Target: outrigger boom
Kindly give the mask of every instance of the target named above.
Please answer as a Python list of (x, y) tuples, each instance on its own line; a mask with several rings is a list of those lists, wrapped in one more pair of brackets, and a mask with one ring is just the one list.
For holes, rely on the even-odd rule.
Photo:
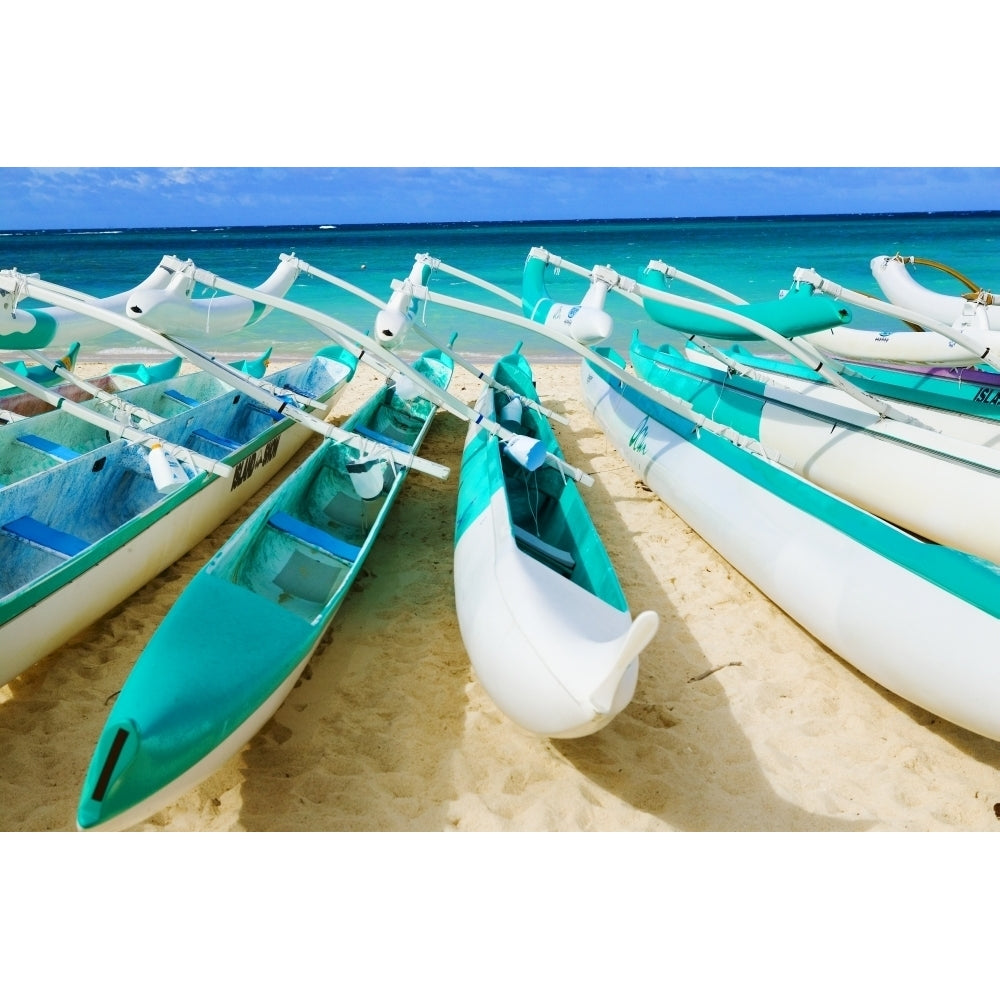
[[(337, 342), (347, 341), (362, 349), (357, 357), (383, 373), (391, 372), (409, 379), (423, 396), (460, 419), (504, 441), (508, 446), (518, 444), (520, 437), (481, 414), (450, 393), (440, 389), (375, 340), (329, 315), (306, 306), (285, 300), (223, 278), (209, 271), (195, 266), (190, 272), (197, 281), (204, 285), (261, 302), (300, 317)], [(564, 461), (555, 455), (545, 451), (543, 462), (585, 485), (593, 485), (593, 477)], [(415, 295), (424, 287), (415, 284), (412, 288)]]
[[(336, 425), (320, 419), (292, 405), (292, 395), (269, 383), (254, 378), (212, 358), (189, 345), (142, 323), (108, 311), (73, 297), (71, 291), (36, 277), (5, 270), (0, 272), (0, 290), (22, 293), (54, 305), (59, 305), (112, 324), (125, 332), (131, 333), (168, 351), (180, 354), (199, 367), (283, 416), (290, 418), (322, 436), (351, 443), (362, 452), (388, 451), (396, 463), (442, 479), (447, 478), (450, 470), (444, 466), (382, 444), (371, 442), (362, 435), (344, 432)], [(266, 296), (281, 305), (284, 300)], [(253, 289), (242, 289), (241, 294)]]
[(947, 340), (955, 342), (978, 356), (979, 360), (995, 370), (1000, 371), (1000, 357), (997, 352), (957, 323), (950, 326), (909, 309), (899, 307), (869, 295), (850, 291), (818, 274), (813, 268), (796, 268), (793, 275), (793, 281), (809, 284), (824, 295), (910, 323), (939, 334)]
[[(352, 293), (380, 309), (386, 309), (388, 304), (363, 289), (303, 261), (293, 255), (281, 254), (281, 260), (294, 264), (304, 273), (318, 278)], [(412, 318), (409, 323), (417, 333), (433, 347), (443, 352), (456, 364), (493, 388), (509, 392), (509, 389), (460, 355), (439, 343), (421, 323)], [(480, 285), (518, 305), (519, 301), (513, 294), (464, 272), (450, 267), (439, 260), (426, 254), (417, 254), (415, 260), (419, 263), (426, 264), (433, 270), (440, 270)], [(569, 423), (568, 418), (562, 414), (549, 409), (529, 397), (517, 396), (521, 403), (553, 420), (565, 424)]]

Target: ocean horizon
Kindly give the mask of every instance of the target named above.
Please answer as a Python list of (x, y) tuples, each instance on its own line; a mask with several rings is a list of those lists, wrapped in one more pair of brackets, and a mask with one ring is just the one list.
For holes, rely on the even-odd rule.
[[(279, 254), (291, 253), (385, 301), (390, 296), (392, 280), (406, 278), (416, 254), (425, 253), (519, 295), (524, 259), (535, 245), (582, 266), (606, 265), (634, 279), (651, 260), (659, 260), (752, 301), (773, 298), (789, 287), (796, 267), (810, 267), (846, 288), (881, 296), (869, 269), (872, 257), (894, 253), (940, 261), (988, 289), (1000, 271), (1000, 210), (968, 211), (606, 219), (347, 224), (327, 222), (281, 226), (253, 226), (0, 230), (0, 269), (16, 269), (100, 298), (137, 285), (169, 253), (233, 281), (252, 286), (264, 281), (278, 264)], [(439, 339), (458, 333), (455, 349), (483, 363), (509, 350), (520, 341), (528, 358), (542, 362), (575, 360), (562, 348), (536, 334), (511, 325), (434, 305), (421, 308), (423, 320)], [(234, 335), (191, 339), (199, 348), (227, 356), (251, 356), (271, 346), (277, 358), (306, 357), (327, 342), (313, 327), (286, 312), (275, 310), (258, 323)], [(376, 310), (369, 303), (314, 277), (302, 275), (286, 298), (329, 314), (362, 332), (370, 331)], [(677, 339), (634, 305), (612, 292), (606, 303), (616, 326), (609, 345), (624, 354), (633, 330), (652, 344)], [(118, 330), (83, 344), (81, 358), (110, 361), (157, 352)], [(513, 308), (482, 289), (437, 271), (429, 287), (445, 294), (509, 310)], [(547, 272), (547, 289), (555, 300), (577, 304), (588, 287), (581, 277), (551, 268)], [(852, 325), (867, 329), (900, 329), (894, 320), (855, 309)], [(955, 279), (922, 267), (919, 280), (944, 291), (958, 291)], [(676, 281), (670, 290), (697, 298), (706, 296)], [(201, 287), (198, 297), (215, 294)]]

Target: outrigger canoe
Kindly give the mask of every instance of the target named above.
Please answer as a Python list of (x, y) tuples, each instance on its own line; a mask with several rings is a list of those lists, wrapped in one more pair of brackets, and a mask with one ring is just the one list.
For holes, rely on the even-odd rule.
[[(205, 402), (189, 392), (170, 393), (169, 383), (133, 389), (144, 408), (164, 414), (157, 423), (134, 429), (107, 414), (66, 418), (64, 408), (3, 427), (17, 449), (36, 463), (34, 474), (26, 474), (25, 457), (0, 468), (0, 560), (4, 567), (0, 597), (0, 683), (6, 683), (115, 606), (189, 550), (270, 480), (303, 445), (311, 431), (286, 414), (294, 405), (286, 400), (284, 414), (263, 405), (242, 390), (216, 384)], [(289, 388), (314, 401), (308, 409), (321, 416), (354, 373), (356, 358), (347, 350), (330, 345), (308, 361), (269, 375), (266, 379), (279, 393)], [(180, 466), (179, 479), (160, 492), (151, 456), (159, 450), (172, 452)], [(90, 426), (91, 421), (104, 421), (103, 431)], [(197, 380), (213, 382), (207, 374), (196, 373)], [(75, 445), (66, 442), (72, 432), (79, 439)], [(13, 441), (17, 434), (30, 436), (28, 441)], [(97, 439), (87, 444), (84, 438), (97, 432)]]
[[(501, 684), (520, 691), (509, 704), (526, 729), (550, 734), (577, 735), (600, 728), (628, 702), (631, 665), (656, 630), (656, 614), (640, 615), (633, 624), (627, 611), (614, 605), (613, 586), (601, 576), (596, 548), (603, 549), (589, 519), (564, 531), (557, 515), (550, 530), (563, 541), (548, 544), (579, 546), (571, 574), (553, 573), (531, 556), (534, 567), (513, 573), (501, 540), (494, 547), (487, 538), (476, 552), (483, 521), (478, 514), (492, 504), (477, 500), (478, 509), (460, 514), (456, 535), (456, 566), (482, 560), (504, 578), (498, 587), (482, 565), (465, 579), (483, 593), (494, 592), (510, 603), (481, 606), (513, 617), (518, 631), (517, 644), (507, 658), (513, 668)], [(333, 336), (342, 336), (365, 349), (365, 358), (396, 364), (384, 341), (400, 344), (414, 318), (413, 300), (430, 296), (424, 283), (430, 268), (444, 266), (420, 254), (406, 282), (394, 283), (390, 303), (380, 303), (376, 326), (382, 337), (367, 338), (326, 315), (291, 303), (274, 302), (275, 307), (294, 313)], [(532, 442), (499, 422), (485, 399), (474, 409), (425, 382), (424, 394), (469, 423), (478, 440), (467, 444), (466, 456), (478, 455), (483, 441), (514, 455), (526, 444), (531, 472), (539, 462), (578, 482), (589, 477), (563, 460), (550, 430)], [(272, 299), (196, 267), (192, 273), (200, 281), (221, 290), (271, 303)], [(552, 593), (539, 595), (531, 607), (511, 589), (519, 582), (533, 588), (548, 587)], [(545, 327), (519, 315), (515, 319), (532, 329), (549, 329), (555, 337), (567, 335), (558, 321)], [(299, 261), (299, 269), (345, 286), (335, 277)], [(541, 696), (535, 707), (521, 713), (516, 702), (537, 695)], [(473, 643), (469, 657), (478, 664), (476, 641), (466, 629), (462, 636)], [(571, 506), (571, 490), (559, 493), (557, 507)], [(469, 478), (486, 485), (485, 472), (472, 471)], [(509, 548), (513, 545), (509, 516), (505, 521)], [(465, 599), (465, 588), (457, 586), (456, 603)], [(525, 670), (534, 675), (526, 684), (519, 684)], [(531, 411), (538, 401), (524, 396)], [(470, 520), (477, 522), (463, 543)], [(463, 555), (472, 544), (472, 556)]]
[(732, 436), (746, 438), (782, 464), (824, 488), (920, 536), (1000, 562), (1000, 531), (983, 522), (981, 511), (1000, 501), (1000, 437), (995, 424), (956, 413), (927, 409), (909, 403), (905, 408), (858, 388), (816, 351), (794, 347), (795, 338), (834, 320), (847, 321), (851, 315), (817, 290), (823, 279), (797, 274), (796, 283), (786, 297), (754, 306), (733, 304), (719, 307), (682, 298), (666, 291), (664, 271), (651, 266), (644, 273), (647, 283), (626, 282), (608, 268), (601, 268), (605, 281), (640, 301), (652, 318), (704, 344), (717, 339), (733, 340), (738, 331), (788, 347), (788, 351), (813, 359), (828, 384), (793, 387), (755, 377), (752, 370), (723, 369), (695, 363), (674, 350), (649, 348), (635, 335), (629, 355), (639, 376), (702, 419), (725, 425)]
[(602, 362), (613, 361), (624, 374), (619, 378), (600, 365), (585, 360), (581, 369), (584, 402), (619, 453), (660, 498), (725, 559), (815, 637), (863, 673), (899, 696), (971, 731), (1000, 741), (1000, 675), (994, 655), (1000, 641), (1000, 567), (972, 555), (920, 539), (806, 480), (746, 442), (715, 432), (650, 387), (648, 394), (636, 388), (625, 374), (625, 361), (604, 348)]
[[(57, 389), (33, 385), (0, 362), (0, 373), (19, 380), (25, 395), (45, 407), (44, 411), (0, 425), (0, 491), (14, 483), (105, 447), (111, 438), (119, 436), (118, 428), (145, 431), (157, 436), (161, 427), (172, 435), (169, 419), (192, 411), (230, 391), (231, 386), (202, 371), (156, 379), (154, 370), (147, 370), (148, 382), (115, 390), (121, 376), (103, 377), (84, 383), (91, 393), (72, 383)], [(173, 443), (198, 450), (198, 438), (192, 434)], [(178, 366), (167, 361), (159, 371), (165, 374)], [(221, 434), (229, 428), (221, 421), (217, 421), (216, 433)], [(82, 400), (76, 401), (65, 389), (76, 389)]]
[[(1000, 741), (1000, 670), (994, 669), (994, 651), (1000, 638), (1000, 567), (979, 557), (921, 539), (788, 470), (757, 443), (637, 377), (613, 351), (589, 349), (556, 331), (544, 333), (582, 357), (582, 386), (586, 404), (617, 450), (644, 481), (705, 540), (803, 627), (865, 674), (902, 697), (972, 731)], [(422, 291), (420, 298), (477, 312), (481, 308)], [(618, 279), (608, 268), (594, 269), (606, 284), (618, 288)], [(688, 300), (687, 307), (711, 315), (712, 306)]]
[[(397, 463), (388, 449), (416, 455), (438, 408), (424, 397), (408, 395), (398, 380), (385, 385), (345, 423), (343, 429), (356, 435), (355, 442), (327, 440), (255, 511), (191, 581), (149, 641), (118, 696), (99, 739), (81, 791), (77, 825), (84, 830), (127, 828), (150, 816), (209, 775), (245, 744), (277, 710), (298, 678), (357, 577), (407, 477), (408, 465)], [(453, 368), (449, 356), (432, 350), (419, 357), (414, 368), (442, 390), (449, 384)]]
[[(659, 616), (648, 610), (633, 619), (610, 559), (574, 481), (548, 465), (536, 466), (532, 454), (518, 455), (518, 440), (504, 444), (472, 426), (465, 444), (460, 475), (455, 533), (454, 580), (458, 624), (476, 677), (499, 708), (518, 725), (534, 734), (563, 738), (583, 736), (603, 728), (630, 703), (637, 685), (639, 654), (656, 632)], [(545, 417), (520, 400), (538, 401), (529, 362), (517, 351), (497, 361), (491, 378), (507, 389), (485, 385), (475, 409), (526, 439), (542, 443), (541, 454), (562, 455)]]

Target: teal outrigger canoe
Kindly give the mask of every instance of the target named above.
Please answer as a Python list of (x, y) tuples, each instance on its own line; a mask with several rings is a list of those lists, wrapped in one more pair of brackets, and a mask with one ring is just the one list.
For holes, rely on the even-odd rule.
[[(349, 418), (342, 429), (358, 436), (352, 441), (326, 440), (237, 531), (190, 582), (137, 661), (106, 722), (82, 787), (77, 824), (83, 830), (127, 828), (150, 816), (210, 774), (244, 745), (275, 712), (295, 683), (355, 581), (407, 477), (408, 467), (395, 462), (389, 448), (416, 455), (438, 408), (424, 397), (404, 398), (402, 382), (387, 383)], [(443, 390), (450, 382), (454, 363), (437, 349), (421, 356), (413, 367)]]

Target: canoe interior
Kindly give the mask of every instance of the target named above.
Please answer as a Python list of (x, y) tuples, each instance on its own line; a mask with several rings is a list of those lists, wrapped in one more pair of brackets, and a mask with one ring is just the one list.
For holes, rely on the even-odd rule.
[[(399, 470), (379, 446), (380, 438), (406, 450), (415, 449), (426, 431), (435, 406), (423, 398), (403, 402), (389, 387), (377, 394), (344, 424), (344, 430), (356, 430), (377, 443), (367, 456), (351, 445), (334, 441), (325, 441), (273, 498), (261, 517), (255, 518), (252, 536), (240, 538), (238, 544), (224, 546), (205, 568), (207, 573), (261, 597), (308, 622), (317, 622), (340, 600), (354, 577), (384, 518), (379, 517), (403, 481)], [(441, 386), (449, 383), (450, 367), (423, 356), (416, 366)], [(369, 488), (359, 492), (350, 474), (360, 466), (370, 474)]]
[[(157, 492), (149, 469), (145, 446), (120, 439), (109, 440), (109, 433), (65, 412), (56, 411), (0, 427), (0, 552), (4, 572), (0, 578), (0, 601), (28, 586), (85, 549), (102, 541), (127, 523), (177, 499)], [(281, 420), (278, 414), (203, 373), (130, 391), (129, 399), (166, 416), (155, 427), (156, 435), (213, 459), (226, 459), (249, 447), (258, 448)], [(337, 385), (338, 369), (323, 358), (315, 358), (296, 367), (286, 378), (296, 378), (313, 395), (323, 396)]]
[[(627, 603), (611, 561), (591, 519), (577, 484), (552, 466), (545, 466), (530, 472), (510, 457), (506, 449), (493, 440), (490, 445), (495, 451), (516, 543), (521, 551), (615, 607), (627, 611)], [(502, 412), (510, 397), (500, 391), (492, 392), (493, 410), (490, 416), (511, 431), (541, 440), (550, 453), (562, 457), (562, 452), (548, 422), (542, 413), (523, 405), (518, 421), (505, 419)], [(518, 394), (538, 401), (530, 366), (519, 353), (500, 359), (493, 373), (495, 379)]]

